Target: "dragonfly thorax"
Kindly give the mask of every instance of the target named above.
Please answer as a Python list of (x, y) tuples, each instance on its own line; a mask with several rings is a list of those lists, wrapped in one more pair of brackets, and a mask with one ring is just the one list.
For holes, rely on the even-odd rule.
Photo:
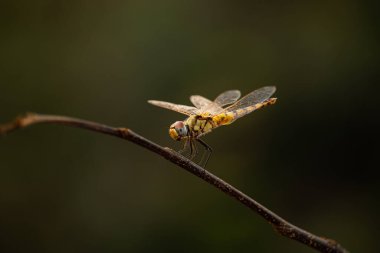
[(182, 139), (183, 138), (188, 137), (188, 128), (184, 122), (182, 121), (177, 121), (171, 125), (169, 129), (169, 134), (171, 138), (178, 141)]

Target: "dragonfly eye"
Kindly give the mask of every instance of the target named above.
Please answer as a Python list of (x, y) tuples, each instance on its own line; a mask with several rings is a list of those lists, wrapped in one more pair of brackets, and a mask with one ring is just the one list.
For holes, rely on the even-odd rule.
[(187, 128), (184, 123), (183, 121), (178, 121), (176, 122), (170, 126), (169, 133), (170, 136), (175, 140), (181, 140), (182, 137), (186, 137), (187, 135)]
[(176, 130), (180, 137), (181, 136), (182, 137), (187, 135), (187, 130), (186, 126), (181, 127), (183, 128), (176, 128)]
[(179, 129), (184, 127), (184, 122), (182, 121), (177, 121), (170, 126), (172, 128)]

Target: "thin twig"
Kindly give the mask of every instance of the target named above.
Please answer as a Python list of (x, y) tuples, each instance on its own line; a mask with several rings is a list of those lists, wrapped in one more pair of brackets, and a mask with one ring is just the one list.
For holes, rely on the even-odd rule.
[(14, 130), (26, 127), (38, 123), (47, 123), (60, 124), (87, 129), (93, 131), (115, 136), (132, 142), (158, 154), (168, 160), (200, 178), (232, 197), (258, 214), (271, 224), (277, 232), (284, 236), (302, 243), (321, 252), (336, 253), (349, 253), (342, 247), (336, 241), (322, 237), (317, 236), (290, 223), (285, 220), (256, 201), (208, 171), (189, 160), (178, 153), (168, 148), (163, 147), (141, 136), (126, 128), (116, 128), (94, 122), (69, 117), (52, 115), (45, 115), (32, 113), (28, 113), (15, 119), (14, 121), (0, 125), (0, 135), (6, 134)]

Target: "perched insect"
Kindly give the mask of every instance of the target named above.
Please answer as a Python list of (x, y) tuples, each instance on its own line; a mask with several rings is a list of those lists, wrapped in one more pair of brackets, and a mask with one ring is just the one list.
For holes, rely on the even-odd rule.
[[(162, 101), (150, 100), (148, 102), (154, 105), (178, 112), (190, 116), (183, 121), (177, 121), (170, 126), (169, 130), (169, 134), (173, 139), (178, 141), (185, 140), (184, 148), (180, 152), (186, 150), (187, 146), (190, 146), (190, 159), (193, 159), (197, 153), (194, 141), (198, 142), (206, 148), (206, 154), (204, 166), (206, 166), (211, 154), (212, 150), (200, 137), (210, 132), (217, 127), (230, 124), (237, 119), (246, 115), (264, 106), (274, 104), (277, 98), (270, 98), (277, 89), (273, 86), (265, 86), (250, 93), (239, 100), (241, 94), (239, 90), (230, 90), (222, 93), (213, 101), (198, 95), (194, 95), (190, 97), (191, 102), (195, 105), (195, 107), (170, 103)], [(201, 162), (204, 160), (202, 156)], [(223, 107), (228, 105), (228, 107)]]

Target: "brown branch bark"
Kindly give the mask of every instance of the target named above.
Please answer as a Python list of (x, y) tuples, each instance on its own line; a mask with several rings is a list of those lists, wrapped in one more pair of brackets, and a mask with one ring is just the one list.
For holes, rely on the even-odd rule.
[(85, 129), (110, 135), (130, 141), (147, 149), (161, 156), (198, 177), (202, 179), (235, 199), (258, 214), (272, 225), (277, 232), (284, 236), (304, 244), (321, 252), (334, 253), (349, 253), (342, 247), (336, 241), (322, 237), (317, 236), (290, 223), (231, 185), (171, 149), (163, 147), (141, 136), (126, 128), (118, 128), (112, 127), (98, 123), (69, 117), (53, 115), (46, 115), (30, 113), (15, 119), (14, 121), (0, 125), (0, 136), (15, 130), (39, 123), (44, 123), (61, 124)]

